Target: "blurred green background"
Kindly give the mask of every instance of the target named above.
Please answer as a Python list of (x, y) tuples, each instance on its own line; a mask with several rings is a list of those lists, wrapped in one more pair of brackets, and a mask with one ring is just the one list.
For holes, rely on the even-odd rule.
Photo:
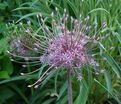
[[(121, 97), (120, 93), (121, 89), (121, 49), (121, 0), (0, 0), (0, 104), (67, 104), (67, 88), (66, 73), (62, 71), (55, 74), (51, 76), (48, 76), (41, 86), (37, 89), (26, 87), (30, 84), (34, 83), (38, 78), (41, 72), (30, 75), (21, 76), (20, 73), (28, 70), (28, 72), (40, 66), (40, 71), (47, 68), (43, 64), (36, 67), (33, 67), (29, 70), (21, 65), (22, 64), (11, 61), (11, 57), (7, 55), (6, 51), (9, 46), (6, 39), (4, 35), (7, 30), (6, 26), (7, 24), (15, 22), (16, 24), (22, 21), (25, 24), (27, 24), (27, 21), (31, 21), (32, 25), (35, 30), (37, 29), (39, 25), (37, 20), (36, 15), (40, 13), (45, 17), (49, 17), (53, 11), (54, 13), (57, 7), (62, 15), (65, 8), (69, 15), (77, 19), (80, 19), (80, 13), (83, 19), (88, 15), (91, 17), (89, 21), (89, 25), (95, 25), (95, 27), (92, 35), (96, 35), (99, 29), (98, 35), (101, 37), (109, 36), (105, 39), (99, 42), (98, 48), (93, 54), (97, 55), (96, 59), (99, 63), (99, 68), (104, 74), (94, 75), (90, 72), (84, 72), (84, 79), (80, 82), (73, 78), (72, 81), (73, 88), (74, 104), (121, 104)], [(107, 25), (104, 29), (99, 30), (103, 23), (106, 23)], [(7, 34), (11, 36), (13, 34)]]

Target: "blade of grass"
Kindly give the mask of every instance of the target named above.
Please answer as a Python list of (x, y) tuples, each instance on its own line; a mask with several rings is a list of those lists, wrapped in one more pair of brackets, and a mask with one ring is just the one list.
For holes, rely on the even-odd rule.
[(106, 60), (112, 68), (115, 73), (116, 73), (118, 78), (120, 78), (121, 74), (121, 68), (120, 67), (113, 58), (113, 57), (105, 53), (106, 54), (102, 54), (102, 57), (106, 59)]
[(24, 80), (29, 78), (30, 79), (35, 79), (39, 76), (37, 75), (27, 75), (25, 76), (20, 76), (12, 77), (6, 80), (0, 81), (0, 84), (4, 84), (10, 82), (21, 80)]
[(80, 82), (80, 90), (79, 94), (74, 103), (75, 104), (86, 104), (87, 98), (88, 100), (89, 89), (85, 81), (85, 80), (82, 79)]

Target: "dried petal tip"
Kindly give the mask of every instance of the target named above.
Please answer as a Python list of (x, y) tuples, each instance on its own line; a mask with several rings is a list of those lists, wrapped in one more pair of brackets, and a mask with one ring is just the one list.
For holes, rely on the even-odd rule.
[(6, 52), (9, 54), (10, 52), (7, 50)]
[(42, 17), (42, 14), (40, 12), (39, 16)]
[(58, 11), (58, 8), (56, 6), (55, 10)]
[(29, 88), (33, 86), (29, 85), (26, 87), (30, 87)]
[(54, 13), (52, 11), (51, 15), (52, 19), (54, 17)]
[(25, 57), (24, 60), (27, 61), (30, 59), (27, 57)]
[(26, 65), (22, 65), (22, 67), (26, 67)]
[(39, 87), (39, 85), (35, 85), (34, 87), (35, 89)]
[(85, 19), (85, 21), (89, 20), (90, 17), (88, 15)]
[(20, 73), (21, 76), (22, 74), (22, 76), (26, 74), (22, 73)]
[(103, 22), (102, 26), (104, 29), (107, 25), (107, 22)]
[(27, 24), (30, 25), (31, 25), (31, 21), (27, 21)]
[(64, 9), (64, 13), (66, 13), (66, 9)]
[(9, 60), (13, 61), (15, 60), (11, 59)]
[(21, 23), (20, 21), (20, 25), (23, 25), (22, 21)]

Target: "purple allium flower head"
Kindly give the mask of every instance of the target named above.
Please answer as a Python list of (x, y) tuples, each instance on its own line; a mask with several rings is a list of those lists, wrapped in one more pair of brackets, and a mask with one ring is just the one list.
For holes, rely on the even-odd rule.
[(18, 56), (18, 54), (24, 56), (22, 55), (26, 55), (26, 50), (22, 45), (21, 41), (19, 39), (16, 39), (12, 40), (10, 45), (12, 45), (10, 47), (12, 51), (13, 48), (13, 54), (17, 54)]
[[(52, 68), (56, 69), (61, 68), (67, 69), (68, 72), (72, 72), (70, 73), (76, 75), (77, 78), (80, 79), (82, 78), (81, 74), (81, 70), (79, 70), (82, 66), (87, 65), (92, 65), (96, 64), (94, 60), (88, 53), (87, 43), (91, 43), (92, 41), (92, 39), (87, 35), (90, 28), (91, 27), (86, 26), (89, 18), (86, 18), (83, 22), (69, 17), (68, 15), (64, 14), (64, 18), (60, 18), (57, 22), (56, 19), (58, 18), (54, 19), (54, 15), (53, 12), (51, 16), (52, 18), (52, 25), (51, 23), (52, 28), (45, 24), (48, 23), (48, 20), (46, 23), (46, 19), (43, 19), (42, 15), (40, 15), (40, 19), (38, 14), (37, 16), (38, 20), (40, 23), (41, 29), (43, 33), (42, 35), (41, 33), (41, 48), (43, 53), (42, 54), (40, 57), (40, 60), (43, 65), (48, 65), (50, 66), (42, 75), (34, 84), (27, 86), (30, 87), (35, 86), (36, 89), (46, 77), (52, 72), (53, 72)], [(68, 18), (71, 19), (71, 21), (68, 21)]]
[[(65, 25), (66, 24), (59, 25), (61, 26), (56, 26), (56, 31), (59, 31), (59, 33), (57, 32), (53, 38), (49, 39), (49, 41), (47, 43), (48, 45), (46, 49), (45, 48), (45, 53), (41, 57), (40, 59), (42, 63), (47, 62), (49, 65), (60, 68), (78, 68), (86, 64), (91, 64), (95, 61), (90, 57), (89, 56), (87, 52), (87, 48), (85, 46), (89, 41), (89, 37), (82, 32), (82, 28), (83, 28), (79, 21), (76, 20), (74, 26), (72, 27), (74, 27), (70, 32)], [(67, 22), (67, 19), (64, 21)]]
[[(11, 52), (11, 55), (15, 56), (24, 57), (22, 58), (27, 57), (33, 57), (38, 55), (40, 48), (40, 44), (37, 38), (36, 40), (36, 37), (33, 37), (33, 33), (34, 33), (30, 26), (26, 28), (27, 27), (23, 28), (22, 29), (23, 24), (21, 23), (17, 25), (15, 26), (17, 27), (13, 27), (13, 29), (9, 31), (10, 33), (8, 34), (11, 34), (11, 38), (10, 36), (8, 40), (9, 41), (9, 45), (8, 50), (10, 54)], [(19, 32), (16, 32), (17, 31)]]
[(10, 52), (12, 52), (12, 53), (17, 55), (26, 57), (33, 56), (37, 54), (35, 51), (38, 51), (39, 49), (40, 48), (38, 43), (34, 43), (33, 39), (28, 39), (28, 40), (23, 38), (23, 39), (19, 37), (17, 39), (13, 39), (10, 43)]
[(92, 60), (88, 56), (86, 47), (84, 46), (86, 43), (88, 41), (86, 36), (82, 35), (80, 36), (78, 40), (77, 41), (77, 37), (75, 37), (72, 33), (68, 33), (65, 35), (61, 35), (57, 37), (50, 41), (48, 46), (46, 50), (46, 53), (41, 57), (41, 61), (43, 62), (47, 61), (49, 65), (54, 65), (56, 67), (62, 67), (66, 68), (73, 67), (80, 67), (85, 64), (89, 63), (90, 64)]

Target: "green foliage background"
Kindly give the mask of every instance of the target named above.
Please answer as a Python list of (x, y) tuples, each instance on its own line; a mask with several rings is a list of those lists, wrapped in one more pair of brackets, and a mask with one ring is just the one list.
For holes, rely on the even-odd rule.
[[(20, 73), (26, 70), (29, 72), (30, 70), (22, 67), (22, 65), (11, 61), (11, 59), (6, 53), (7, 47), (9, 46), (6, 39), (3, 34), (7, 31), (6, 24), (11, 23), (14, 21), (16, 22), (23, 21), (26, 25), (26, 21), (31, 21), (35, 30), (39, 27), (36, 17), (36, 15), (40, 13), (45, 17), (49, 17), (53, 11), (54, 13), (56, 6), (63, 15), (64, 8), (66, 8), (69, 15), (75, 18), (79, 19), (81, 13), (82, 18), (84, 18), (88, 15), (92, 18), (88, 21), (92, 25), (96, 25), (95, 32), (92, 34), (95, 35), (98, 30), (105, 21), (108, 26), (97, 34), (101, 37), (108, 35), (110, 36), (105, 39), (99, 43), (99, 48), (94, 54), (98, 55), (97, 59), (100, 65), (100, 70), (104, 70), (103, 74), (98, 75), (93, 77), (91, 71), (84, 71), (84, 80), (78, 81), (74, 78), (72, 79), (73, 91), (74, 100), (74, 104), (121, 104), (121, 97), (120, 93), (121, 89), (121, 49), (121, 0), (0, 0), (0, 104), (57, 104), (67, 104), (67, 88), (66, 73), (62, 71), (62, 72), (58, 71), (55, 75), (55, 71), (46, 78), (46, 79), (38, 89), (28, 88), (27, 85), (32, 83), (37, 80), (40, 75), (42, 74), (41, 71), (46, 69), (45, 65), (40, 65), (40, 69), (39, 73), (37, 73), (30, 75), (21, 76)], [(11, 35), (13, 34), (8, 34)]]

